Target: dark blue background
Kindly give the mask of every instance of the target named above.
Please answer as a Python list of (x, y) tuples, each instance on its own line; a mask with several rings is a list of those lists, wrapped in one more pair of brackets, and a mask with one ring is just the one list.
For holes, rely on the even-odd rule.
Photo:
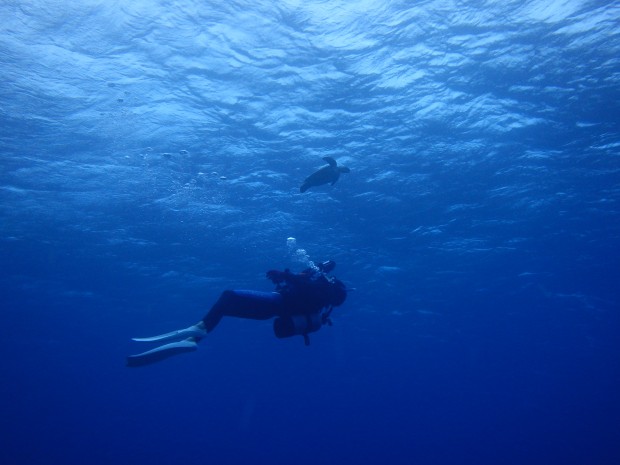
[[(0, 464), (175, 464), (179, 463), (360, 464), (620, 464), (619, 164), (620, 39), (618, 10), (612, 2), (471, 4), (341, 3), (205, 5), (189, 2), (55, 7), (49, 2), (2, 6), (0, 142)], [(167, 332), (197, 322), (225, 288), (270, 289), (266, 269), (304, 266), (294, 255), (300, 248), (313, 260), (336, 259), (336, 275), (354, 289), (333, 316), (334, 324), (313, 335), (309, 348), (299, 338), (276, 340), (269, 322), (227, 319), (192, 353), (137, 370), (124, 367), (125, 356), (145, 349), (130, 338)], [(352, 169), (335, 184), (298, 193), (303, 178), (322, 165), (322, 156), (332, 156)]]

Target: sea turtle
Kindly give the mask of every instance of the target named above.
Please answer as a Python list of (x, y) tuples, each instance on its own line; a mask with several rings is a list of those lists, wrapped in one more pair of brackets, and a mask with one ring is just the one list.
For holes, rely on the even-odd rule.
[(338, 166), (336, 161), (330, 157), (323, 157), (323, 160), (329, 164), (324, 166), (306, 178), (300, 188), (300, 192), (304, 192), (311, 187), (313, 187), (329, 183), (332, 185), (339, 179), (340, 173), (349, 173), (350, 169), (343, 166)]

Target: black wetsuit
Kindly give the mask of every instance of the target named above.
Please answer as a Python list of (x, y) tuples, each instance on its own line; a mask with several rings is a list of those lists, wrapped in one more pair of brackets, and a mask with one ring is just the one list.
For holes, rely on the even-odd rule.
[(227, 290), (223, 292), (207, 314), (203, 319), (206, 331), (211, 332), (224, 316), (261, 320), (277, 317), (318, 314), (325, 308), (340, 305), (346, 297), (346, 291), (342, 282), (319, 271), (308, 269), (298, 274), (293, 274), (289, 270), (281, 271), (272, 270), (267, 273), (267, 277), (276, 284), (276, 290), (272, 292), (265, 292), (249, 290)]

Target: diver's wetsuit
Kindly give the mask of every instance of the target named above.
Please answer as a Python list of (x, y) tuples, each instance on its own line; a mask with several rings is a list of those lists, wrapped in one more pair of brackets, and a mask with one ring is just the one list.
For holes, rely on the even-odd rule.
[(320, 313), (323, 308), (340, 305), (346, 297), (346, 291), (344, 285), (339, 280), (327, 276), (322, 272), (312, 269), (308, 269), (298, 274), (293, 274), (289, 270), (281, 271), (272, 270), (267, 273), (267, 277), (276, 284), (276, 292), (263, 292), (251, 290), (227, 290), (223, 292), (207, 314), (203, 319), (206, 331), (211, 332), (224, 316), (261, 320), (284, 316), (316, 314)]
[(289, 270), (281, 271), (272, 270), (267, 272), (267, 276), (276, 286), (275, 292), (264, 292), (249, 290), (228, 290), (224, 291), (205, 317), (195, 325), (156, 336), (143, 338), (132, 338), (138, 342), (157, 342), (163, 345), (141, 353), (127, 357), (127, 366), (134, 367), (148, 365), (178, 354), (195, 351), (200, 340), (213, 330), (224, 316), (262, 320), (275, 317), (273, 328), (275, 337), (284, 338), (298, 335), (303, 336), (305, 344), (309, 344), (309, 333), (317, 331), (325, 324), (331, 325), (330, 314), (333, 308), (340, 305), (345, 301), (347, 294), (346, 286), (340, 281), (325, 274), (334, 269), (335, 263), (331, 260), (297, 274), (293, 274)]

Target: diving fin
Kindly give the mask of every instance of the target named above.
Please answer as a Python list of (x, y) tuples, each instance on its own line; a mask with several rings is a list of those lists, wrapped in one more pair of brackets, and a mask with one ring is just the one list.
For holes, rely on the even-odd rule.
[(206, 336), (206, 332), (202, 323), (197, 324), (184, 329), (174, 331), (156, 336), (143, 338), (132, 338), (132, 340), (139, 342), (156, 342), (171, 341), (189, 338), (201, 338)]
[(136, 355), (127, 356), (127, 367), (137, 367), (161, 361), (169, 357), (183, 353), (196, 351), (198, 347), (194, 338), (188, 338), (188, 339), (181, 341), (170, 343)]

